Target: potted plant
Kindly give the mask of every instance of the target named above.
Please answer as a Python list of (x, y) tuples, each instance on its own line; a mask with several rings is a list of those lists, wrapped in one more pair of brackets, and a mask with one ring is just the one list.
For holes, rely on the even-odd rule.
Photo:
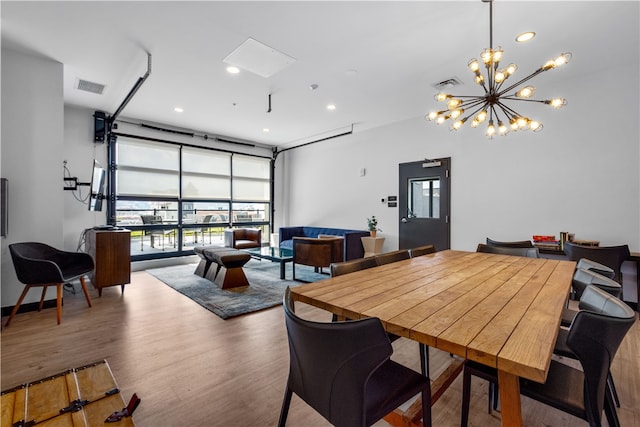
[(377, 230), (378, 231), (382, 231), (382, 230), (378, 228), (378, 221), (374, 214), (371, 218), (367, 218), (368, 226), (368, 230), (370, 231), (371, 237), (376, 237)]

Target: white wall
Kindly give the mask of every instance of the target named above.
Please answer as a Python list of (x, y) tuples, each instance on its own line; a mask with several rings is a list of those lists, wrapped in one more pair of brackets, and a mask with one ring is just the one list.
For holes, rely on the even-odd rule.
[[(9, 244), (21, 241), (40, 241), (56, 247), (63, 247), (64, 197), (62, 187), (63, 133), (63, 64), (44, 58), (2, 49), (1, 80), (1, 176), (8, 179), (9, 209), (8, 237), (1, 239), (1, 306), (13, 306), (24, 288), (17, 280), (8, 248)], [(33, 291), (25, 298), (25, 303), (39, 300), (40, 292)], [(48, 298), (55, 298), (55, 288), (48, 294)]]
[[(70, 176), (77, 177), (79, 182), (90, 183), (94, 159), (98, 161), (103, 167), (107, 168), (107, 144), (93, 143), (94, 133), (93, 111), (66, 105), (64, 109), (64, 141), (63, 154), (66, 161)], [(64, 249), (72, 251), (77, 250), (83, 230), (98, 225), (106, 225), (106, 204), (104, 204), (101, 212), (88, 211), (87, 201), (81, 202), (76, 199), (86, 200), (90, 190), (89, 186), (78, 186), (78, 192), (64, 191)]]
[[(465, 128), (457, 133), (428, 122), (421, 117), (365, 132), (355, 132), (351, 135), (287, 151), (278, 157), (279, 177), (286, 180), (276, 184), (280, 193), (276, 200), (286, 202), (277, 222), (281, 225), (314, 225), (365, 229), (367, 217), (375, 214), (386, 238), (384, 251), (398, 248), (398, 210), (382, 204), (380, 198), (398, 194), (398, 164), (427, 158), (452, 157), (451, 188), (451, 248), (471, 251), (488, 236), (500, 240), (530, 239), (533, 234), (550, 234), (558, 236), (561, 231), (573, 232), (577, 238), (599, 240), (601, 245), (628, 244), (633, 252), (640, 250), (639, 118), (638, 52), (629, 52), (633, 59), (617, 65), (615, 77), (599, 72), (554, 87), (553, 74), (537, 84), (555, 93), (567, 94), (569, 105), (558, 112), (541, 105), (525, 105), (521, 108), (540, 117), (546, 127), (539, 133), (522, 132), (488, 141), (480, 129)], [(358, 176), (361, 168), (367, 169), (364, 177)], [(434, 101), (425, 100), (426, 110)]]

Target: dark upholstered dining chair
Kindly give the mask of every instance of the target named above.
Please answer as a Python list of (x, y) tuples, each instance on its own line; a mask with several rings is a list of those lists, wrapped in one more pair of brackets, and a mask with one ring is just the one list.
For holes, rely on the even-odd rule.
[[(597, 286), (587, 286), (581, 296), (578, 306), (579, 310), (584, 310), (597, 313), (601, 313), (607, 305), (612, 305), (613, 298), (606, 298), (596, 291)], [(560, 328), (554, 350), (554, 354), (576, 360), (576, 356), (567, 344), (568, 329), (564, 328)], [(620, 407), (619, 399), (613, 378), (610, 371), (608, 372), (607, 383), (615, 404)], [(616, 421), (615, 426), (619, 426), (617, 419), (617, 415), (614, 410)], [(580, 311), (574, 311), (574, 317)], [(614, 305), (613, 309), (617, 308)]]
[(410, 258), (410, 254), (409, 250), (405, 249), (400, 249), (402, 250), (398, 250), (377, 255), (374, 256), (375, 259), (378, 266), (387, 264), (399, 261), (408, 259)]
[(377, 263), (374, 257), (368, 257), (364, 258), (360, 258), (341, 262), (330, 263), (330, 273), (331, 277), (334, 277), (369, 268), (376, 267)]
[(529, 240), (521, 241), (498, 241), (491, 239), (487, 237), (486, 240), (486, 244), (490, 246), (499, 247), (522, 248), (532, 248), (534, 247), (533, 243)]
[[(546, 382), (543, 384), (520, 378), (520, 391), (523, 395), (587, 421), (590, 426), (601, 426), (602, 412), (604, 411), (610, 426), (615, 425), (616, 416), (611, 394), (607, 392), (607, 379), (611, 364), (619, 346), (627, 332), (635, 322), (635, 312), (620, 300), (595, 287), (591, 287), (589, 291), (598, 302), (593, 305), (599, 308), (593, 311), (584, 310), (579, 312), (570, 327), (566, 337), (566, 344), (580, 363), (582, 369), (577, 369), (555, 360), (551, 362)], [(476, 376), (497, 383), (497, 370), (472, 361), (466, 361), (463, 373), (463, 391), (461, 425), (466, 426), (468, 422), (471, 376)]]
[(43, 243), (34, 242), (10, 243), (9, 248), (18, 280), (25, 285), (24, 289), (10, 315), (5, 326), (9, 326), (29, 290), (33, 287), (43, 287), (38, 312), (42, 309), (48, 286), (56, 286), (57, 292), (57, 323), (61, 324), (63, 285), (76, 279), (80, 280), (82, 290), (90, 308), (91, 302), (86, 286), (84, 276), (88, 274), (94, 270), (94, 260), (88, 253), (62, 251)]
[(614, 271), (614, 276), (611, 278), (622, 285), (622, 280), (621, 267), (622, 263), (630, 257), (630, 253), (628, 245), (624, 245), (603, 247), (590, 247), (578, 245), (571, 242), (564, 242), (564, 251), (568, 258), (573, 261), (578, 261), (584, 258), (605, 265)]
[(538, 248), (513, 247), (497, 246), (492, 246), (480, 243), (477, 247), (476, 252), (488, 253), (517, 256), (533, 258), (539, 258), (539, 252)]
[(431, 426), (431, 407), (430, 382), (426, 377), (390, 359), (393, 349), (379, 318), (369, 318), (353, 321), (322, 323), (305, 320), (296, 315), (289, 288), (286, 289), (283, 303), (290, 353), (289, 373), (278, 426), (285, 427), (293, 392), (334, 426), (343, 427), (370, 426), (417, 394), (422, 393), (423, 426)]

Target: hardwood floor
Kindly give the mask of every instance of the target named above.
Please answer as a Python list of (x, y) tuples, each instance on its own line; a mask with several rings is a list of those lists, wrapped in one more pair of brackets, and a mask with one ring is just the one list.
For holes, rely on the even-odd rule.
[[(125, 399), (136, 392), (143, 401), (133, 417), (137, 426), (273, 426), (277, 424), (288, 368), (288, 348), (282, 310), (278, 307), (224, 321), (144, 272), (134, 272), (122, 296), (119, 287), (105, 288), (100, 299), (95, 289), (90, 289), (93, 307), (88, 308), (81, 291), (74, 295), (65, 292), (62, 325), (56, 325), (55, 309), (18, 314), (8, 328), (3, 327), (1, 335), (1, 390), (98, 360), (107, 359)], [(617, 353), (612, 370), (623, 406), (618, 410), (622, 426), (640, 426), (640, 323), (638, 319)], [(523, 397), (523, 418), (526, 426), (570, 426), (587, 424), (575, 418)], [(461, 378), (460, 376), (433, 407), (433, 425), (438, 426), (458, 426), (460, 416)], [(500, 426), (500, 412), (486, 413), (487, 384), (480, 380), (473, 380), (470, 425), (481, 426)], [(287, 425), (292, 426), (327, 426), (327, 422), (294, 395)], [(418, 345), (410, 340), (400, 339), (394, 343), (394, 359), (419, 371)], [(328, 322), (330, 314), (298, 303), (298, 313), (305, 317)], [(436, 375), (445, 367), (450, 355), (432, 349), (432, 373)], [(388, 425), (382, 421), (377, 426)]]

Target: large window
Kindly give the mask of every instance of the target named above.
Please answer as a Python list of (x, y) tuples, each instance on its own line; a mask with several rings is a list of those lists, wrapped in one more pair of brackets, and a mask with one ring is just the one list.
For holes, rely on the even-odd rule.
[(116, 143), (115, 155), (116, 163), (115, 192), (111, 189), (115, 202), (115, 225), (126, 227), (132, 231), (131, 250), (133, 260), (190, 254), (195, 245), (223, 245), (224, 229), (230, 227), (248, 227), (262, 229), (263, 235), (262, 242), (269, 242), (271, 202), (271, 159), (170, 143), (154, 142), (119, 137)]

